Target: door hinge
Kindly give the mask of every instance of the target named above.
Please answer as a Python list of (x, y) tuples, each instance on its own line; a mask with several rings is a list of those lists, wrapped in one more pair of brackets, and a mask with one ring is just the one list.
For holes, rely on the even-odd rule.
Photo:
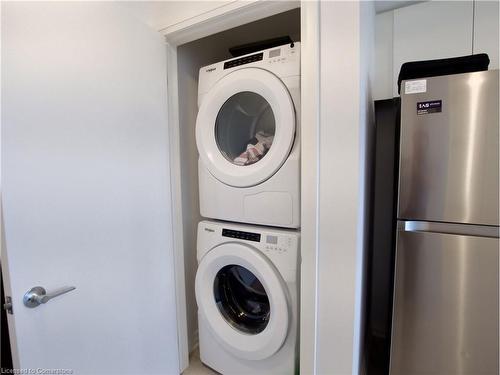
[(3, 306), (3, 307), (6, 311), (9, 314), (13, 314), (13, 310), (12, 299), (10, 296), (6, 296), (4, 305)]

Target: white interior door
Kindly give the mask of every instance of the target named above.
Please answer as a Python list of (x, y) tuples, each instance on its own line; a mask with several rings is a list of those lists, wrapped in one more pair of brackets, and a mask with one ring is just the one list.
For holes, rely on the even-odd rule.
[[(161, 36), (128, 16), (113, 3), (73, 2), (2, 2), (2, 163), (4, 238), (2, 265), (7, 284), (6, 294), (12, 296), (14, 314), (8, 317), (16, 366), (27, 369), (69, 369), (74, 374), (179, 374), (178, 344), (173, 253), (172, 249), (169, 163), (166, 103), (166, 52)], [(50, 293), (68, 285), (77, 288), (33, 309), (23, 306), (23, 295), (34, 286), (42, 286)]]

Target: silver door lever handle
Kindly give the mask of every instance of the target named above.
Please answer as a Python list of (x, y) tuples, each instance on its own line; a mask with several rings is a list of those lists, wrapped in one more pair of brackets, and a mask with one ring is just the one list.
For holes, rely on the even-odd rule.
[(40, 286), (32, 287), (28, 292), (26, 292), (23, 298), (23, 302), (25, 306), (29, 308), (33, 308), (45, 303), (46, 303), (53, 298), (69, 292), (76, 289), (76, 287), (66, 287), (55, 291), (55, 292), (47, 294), (46, 289)]

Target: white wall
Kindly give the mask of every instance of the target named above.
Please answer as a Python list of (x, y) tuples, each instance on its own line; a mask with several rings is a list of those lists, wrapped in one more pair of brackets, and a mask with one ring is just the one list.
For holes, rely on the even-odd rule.
[(398, 96), (396, 84), (401, 66), (404, 62), (445, 58), (468, 55), (472, 53), (473, 1), (431, 1), (394, 10), (393, 43), (393, 95)]
[(319, 215), (317, 267), (317, 331), (316, 374), (356, 374), (360, 372), (361, 360), (360, 344), (362, 336), (363, 280), (366, 228), (367, 187), (365, 183), (368, 173), (368, 153), (371, 148), (372, 128), (370, 77), (371, 55), (374, 41), (370, 39), (375, 32), (373, 2), (321, 2), (320, 7), (320, 83), (319, 203)]
[(475, 6), (474, 38), (473, 53), (488, 53), (490, 58), (490, 69), (499, 69), (499, 53), (500, 39), (499, 26), (499, 6), (500, 2), (498, 1), (476, 1)]
[(374, 65), (375, 71), (373, 87), (374, 100), (391, 98), (393, 94), (393, 25), (394, 11), (388, 11), (376, 15), (375, 20), (375, 63)]
[(499, 69), (499, 1), (478, 1), (474, 3), (470, 1), (429, 1), (378, 14), (376, 18), (376, 43), (375, 60), (376, 69), (374, 99), (378, 100), (398, 96), (397, 89), (397, 79), (402, 63), (410, 61), (445, 58), (468, 55), (472, 53), (488, 53), (490, 57), (490, 69)]
[(120, 1), (115, 3), (125, 8), (132, 15), (156, 30), (162, 29), (188, 19), (210, 11), (222, 6), (226, 5), (233, 0), (223, 0), (215, 1), (211, 0), (205, 1), (194, 1), (190, 0), (188, 1)]

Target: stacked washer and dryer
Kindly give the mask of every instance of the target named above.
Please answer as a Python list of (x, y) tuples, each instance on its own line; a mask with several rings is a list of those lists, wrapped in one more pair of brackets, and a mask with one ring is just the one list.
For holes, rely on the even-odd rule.
[(300, 137), (299, 131), (300, 87), (300, 43), (291, 43), (200, 68), (198, 98), (199, 110), (196, 125), (196, 141), (199, 153), (199, 186), (201, 215), (212, 220), (201, 221), (198, 226), (197, 249), (198, 266), (195, 288), (198, 310), (200, 358), (203, 363), (222, 374), (292, 374), (298, 371), (300, 236)]

